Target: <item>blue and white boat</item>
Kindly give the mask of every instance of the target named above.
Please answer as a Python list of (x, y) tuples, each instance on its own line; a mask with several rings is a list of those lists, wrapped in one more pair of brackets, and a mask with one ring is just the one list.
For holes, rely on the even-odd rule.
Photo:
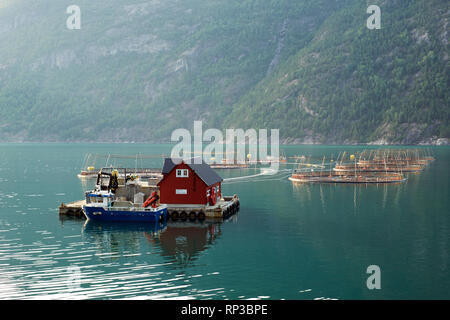
[(94, 191), (86, 193), (86, 205), (83, 206), (83, 210), (85, 215), (88, 220), (101, 221), (112, 221), (147, 222), (163, 222), (167, 220), (167, 205), (161, 205), (154, 207), (150, 206), (144, 207), (142, 203), (138, 204), (133, 203), (130, 201), (125, 201), (115, 200), (114, 193), (106, 190), (94, 190)]

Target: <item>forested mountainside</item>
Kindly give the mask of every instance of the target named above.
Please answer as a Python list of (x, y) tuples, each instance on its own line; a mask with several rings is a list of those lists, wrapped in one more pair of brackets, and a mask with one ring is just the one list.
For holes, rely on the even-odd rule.
[[(146, 142), (169, 141), (171, 133), (176, 128), (191, 128), (194, 120), (204, 120), (204, 128), (279, 128), (284, 143), (447, 143), (450, 135), (448, 35), (450, 6), (446, 0), (386, 0), (382, 1), (334, 0), (151, 0), (80, 0), (76, 3), (81, 9), (81, 30), (69, 30), (65, 23), (70, 15), (66, 11), (73, 1), (45, 0), (0, 0), (0, 141), (127, 141)], [(367, 10), (370, 4), (381, 8), (381, 29), (368, 29), (366, 22), (370, 15)]]

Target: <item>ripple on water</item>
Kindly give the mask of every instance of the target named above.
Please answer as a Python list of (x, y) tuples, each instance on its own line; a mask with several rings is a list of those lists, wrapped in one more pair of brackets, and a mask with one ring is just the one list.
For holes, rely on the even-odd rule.
[[(97, 252), (99, 248), (79, 248), (90, 244), (82, 242), (69, 244), (64, 247), (62, 243), (45, 244), (42, 240), (36, 241), (31, 244), (19, 244), (20, 239), (1, 239), (0, 246), (0, 299), (146, 299), (182, 299), (209, 298), (223, 292), (223, 288), (194, 291), (190, 280), (208, 275), (199, 273), (191, 275), (179, 274), (171, 276), (163, 269), (172, 263), (139, 264), (127, 262), (122, 264), (109, 262), (93, 264), (95, 259), (120, 256), (113, 252)], [(139, 258), (143, 254), (126, 252), (121, 258)], [(74, 276), (73, 272), (69, 272), (69, 267), (77, 265), (81, 273)], [(36, 234), (43, 236), (52, 234), (46, 230), (36, 230)], [(67, 261), (64, 266), (60, 266), (62, 261)], [(207, 274), (213, 277), (216, 272)], [(111, 267), (117, 272), (110, 272)], [(66, 236), (72, 238), (77, 236)]]

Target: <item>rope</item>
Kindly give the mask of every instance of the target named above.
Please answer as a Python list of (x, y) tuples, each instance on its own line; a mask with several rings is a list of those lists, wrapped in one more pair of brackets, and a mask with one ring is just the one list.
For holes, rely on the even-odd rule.
[[(275, 180), (282, 180), (291, 175), (291, 169), (286, 169), (280, 170), (274, 174), (269, 174), (268, 171), (274, 171), (271, 169), (261, 169), (262, 172), (257, 174), (237, 177), (229, 178), (224, 179), (223, 182), (225, 184), (240, 183), (249, 182), (270, 181)], [(255, 179), (253, 178), (261, 177), (263, 176), (267, 177), (264, 179)], [(289, 172), (287, 175), (284, 173)]]

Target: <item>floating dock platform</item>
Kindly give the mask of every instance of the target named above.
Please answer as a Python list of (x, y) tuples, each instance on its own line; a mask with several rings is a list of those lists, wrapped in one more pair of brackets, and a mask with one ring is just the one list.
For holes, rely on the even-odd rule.
[(239, 198), (236, 195), (232, 197), (224, 197), (218, 201), (215, 205), (179, 205), (168, 205), (168, 209), (169, 217), (174, 221), (180, 220), (184, 221), (188, 219), (192, 221), (198, 220), (202, 220), (206, 218), (225, 218), (235, 213), (239, 210), (240, 206)]
[[(238, 211), (240, 207), (239, 198), (236, 196), (224, 197), (213, 206), (207, 205), (200, 206), (198, 205), (172, 205), (168, 206), (168, 213), (170, 218), (174, 221), (184, 221), (188, 220), (190, 221), (220, 218), (226, 218), (232, 215)], [(84, 200), (71, 202), (66, 204), (62, 203), (59, 208), (59, 213), (61, 216), (85, 218), (83, 207), (87, 202)]]
[(352, 175), (347, 175), (323, 172), (294, 172), (290, 178), (288, 179), (294, 182), (311, 183), (343, 183), (360, 184), (397, 183), (405, 182), (406, 178), (402, 174), (398, 173), (382, 174), (379, 173), (371, 175), (362, 174)]
[(78, 200), (80, 201), (71, 202), (66, 204), (62, 203), (61, 204), (59, 208), (59, 214), (63, 216), (84, 218), (85, 216), (83, 211), (83, 207), (86, 203), (86, 200)]

